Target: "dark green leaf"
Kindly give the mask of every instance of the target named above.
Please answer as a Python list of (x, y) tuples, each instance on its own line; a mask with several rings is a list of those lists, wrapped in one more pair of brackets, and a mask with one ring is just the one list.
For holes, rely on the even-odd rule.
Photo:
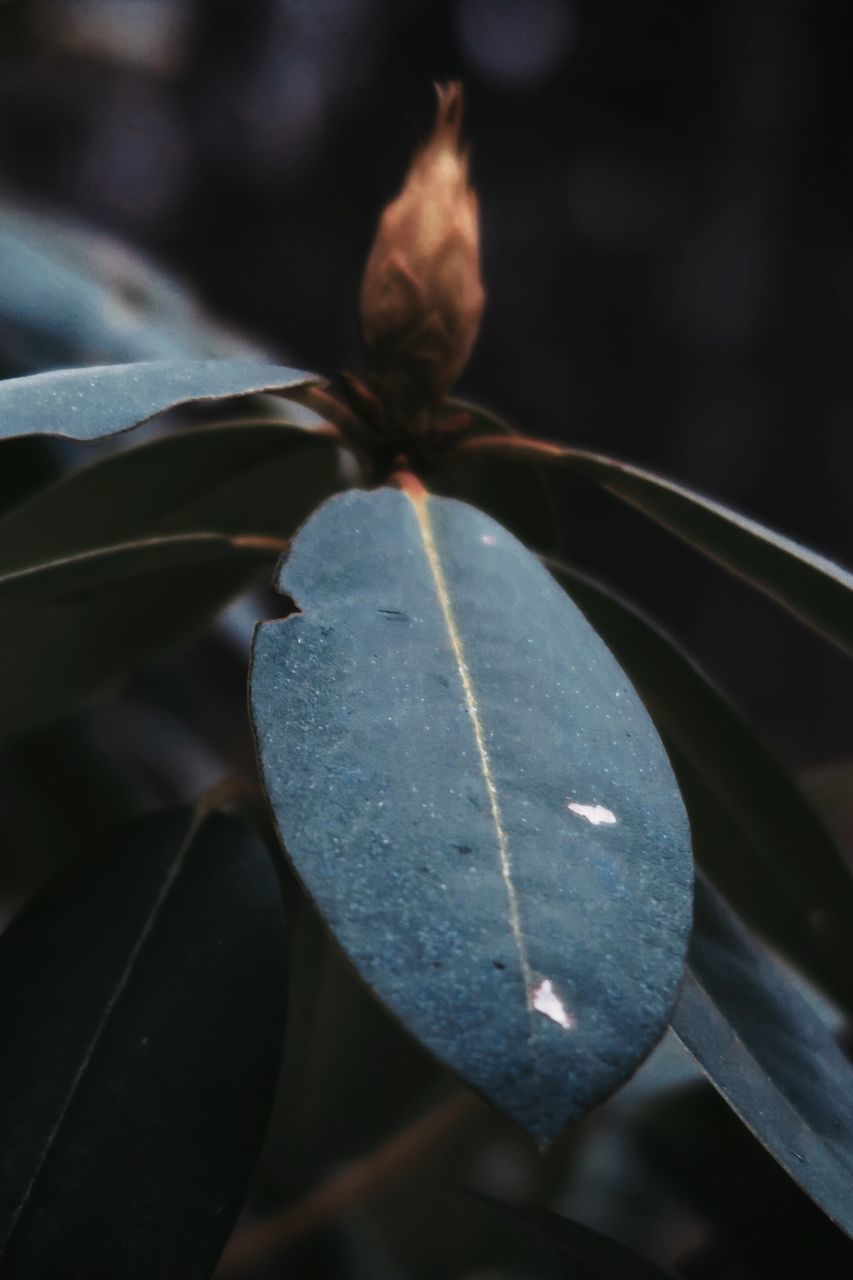
[[(482, 451), (483, 457), (495, 453), (563, 466), (598, 483), (763, 592), (848, 652), (853, 652), (853, 576), (846, 569), (765, 526), (687, 488), (641, 468), (605, 456), (548, 442), (496, 436), (471, 442), (470, 451)], [(467, 448), (460, 456), (460, 460), (470, 455)], [(485, 421), (491, 416), (480, 410)]]
[(591, 1269), (604, 1280), (672, 1280), (671, 1273), (650, 1262), (618, 1241), (578, 1222), (534, 1205), (513, 1205), (477, 1194), (476, 1198), (489, 1205), (549, 1242), (561, 1253)]
[[(438, 470), (430, 477), (429, 488), (442, 495), (461, 499), (483, 510), (512, 532), (530, 548), (543, 552), (555, 552), (559, 545), (559, 532), (552, 490), (542, 469), (534, 464), (496, 455)], [(447, 411), (451, 417), (478, 411), (465, 401), (447, 401)], [(498, 425), (506, 435), (514, 434), (512, 426), (492, 417), (481, 429), (493, 432)]]
[(540, 1140), (547, 1140), (619, 1084), (658, 1040), (679, 981), (688, 924), (692, 872), (686, 818), (666, 756), (643, 707), (608, 651), (550, 575), (520, 543), (488, 517), (462, 503), (384, 490), (344, 494), (326, 503), (299, 533), (278, 584), (303, 612), (257, 630), (251, 685), (254, 722), (265, 783), (286, 847), (318, 908), (359, 970), (384, 1002), (433, 1053)]
[(853, 1068), (834, 1040), (831, 1031), (776, 961), (757, 945), (716, 892), (700, 880), (697, 884), (695, 923), (690, 946), (688, 969), (672, 1022), (673, 1029), (729, 1104), (788, 1173), (848, 1235), (853, 1235)]
[(833, 833), (849, 867), (853, 870), (853, 759), (849, 758), (827, 762), (809, 769), (800, 779), (804, 792), (820, 814), (822, 819)]
[(33, 435), (50, 435), (85, 441), (124, 432), (169, 409), (196, 402), (248, 395), (265, 391), (282, 393), (319, 381), (316, 376), (289, 368), (245, 360), (206, 360), (154, 361), (58, 370), (0, 382), (0, 439)]
[(220, 812), (179, 810), (151, 817), (111, 837), (94, 855), (75, 865), (24, 911), (0, 942), (0, 1015), (5, 1033), (0, 1079), (0, 1138), (3, 1154), (0, 1200), (0, 1267), (5, 1278), (85, 1275), (86, 1280), (189, 1279), (209, 1276), (239, 1209), (263, 1133), (277, 1068), (285, 1000), (283, 918), (275, 872), (266, 850), (243, 821)]
[(79, 468), (13, 510), (0, 524), (0, 570), (22, 567), (116, 542), (126, 542), (154, 535), (208, 531), (235, 536), (250, 534), (288, 537), (317, 504), (338, 486), (338, 452), (334, 441), (317, 433), (272, 424), (259, 426), (211, 427), (180, 431), (110, 455), (86, 467)]
[[(832, 838), (808, 802), (757, 735), (701, 671), (665, 633), (624, 600), (579, 572), (548, 562), (550, 567), (610, 646), (636, 686), (669, 746), (688, 804), (697, 858), (747, 921), (806, 970), (834, 996), (853, 1008), (853, 966), (850, 959), (850, 940), (853, 936), (853, 879)], [(736, 830), (719, 831), (713, 806), (722, 806)], [(710, 839), (703, 836), (709, 822), (716, 828)]]
[(107, 591), (119, 584), (133, 584), (134, 580), (188, 567), (248, 560), (253, 568), (269, 559), (276, 547), (265, 540), (233, 539), (221, 535), (200, 533), (176, 535), (121, 544), (110, 544), (54, 561), (46, 561), (24, 569), (0, 574), (0, 615), (10, 627), (10, 617), (20, 621), (21, 614), (62, 602), (88, 598), (94, 593)]
[(154, 656), (188, 638), (230, 598), (249, 585), (277, 552), (262, 540), (232, 539), (203, 534), (186, 534), (99, 549), (0, 576), (0, 738), (5, 741), (65, 713)]

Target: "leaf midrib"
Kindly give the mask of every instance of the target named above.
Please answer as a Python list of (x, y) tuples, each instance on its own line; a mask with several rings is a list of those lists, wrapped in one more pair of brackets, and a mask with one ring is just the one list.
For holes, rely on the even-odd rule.
[(513, 880), (509, 841), (503, 821), (499, 792), (495, 781), (476, 694), (436, 541), (428, 510), (429, 497), (406, 492), (412, 504), (425, 553), (465, 699), (466, 710), (471, 723), (480, 767), (487, 793), (498, 848), (500, 871), (507, 895), (510, 928), (517, 952), (525, 994), (525, 1005), (530, 1011), (534, 979), (522, 926), (518, 894)]

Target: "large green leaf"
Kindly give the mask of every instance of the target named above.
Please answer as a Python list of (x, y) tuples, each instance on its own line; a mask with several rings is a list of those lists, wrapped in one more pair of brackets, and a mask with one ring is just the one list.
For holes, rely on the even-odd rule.
[(0, 382), (0, 439), (37, 435), (61, 436), (83, 442), (124, 432), (169, 409), (197, 402), (269, 392), (283, 393), (318, 382), (317, 376), (281, 366), (243, 360), (217, 360), (145, 361), (137, 363), (58, 370)]
[(69, 711), (154, 656), (188, 638), (229, 599), (256, 579), (262, 566), (273, 560), (276, 549), (263, 539), (230, 538), (207, 534), (185, 534), (105, 547), (0, 575), (0, 740), (7, 740)]
[(829, 1028), (776, 961), (757, 945), (719, 896), (706, 883), (698, 882), (687, 974), (672, 1021), (673, 1029), (716, 1087), (760, 1141), (790, 1175), (848, 1235), (853, 1236), (853, 1067), (836, 1043)]
[(93, 855), (76, 864), (27, 908), (0, 941), (0, 1016), (5, 1037), (0, 1072), (0, 1270), (8, 1280), (34, 1276), (182, 1280), (209, 1277), (242, 1201), (262, 1137), (277, 1069), (285, 1000), (285, 952), (282, 910), (275, 872), (268, 854), (249, 826), (221, 812), (179, 810), (153, 816), (107, 839)]
[[(559, 465), (595, 481), (766, 594), (848, 652), (853, 652), (853, 575), (843, 567), (722, 504), (642, 468), (601, 455), (549, 442), (497, 436), (472, 439), (459, 454), (459, 460), (496, 454)], [(481, 419), (488, 421), (491, 416), (480, 410)]]
[(236, 536), (247, 534), (287, 537), (338, 484), (338, 451), (334, 441), (322, 434), (273, 424), (256, 426), (204, 427), (173, 433), (121, 451), (72, 472), (13, 510), (0, 524), (0, 570), (22, 567), (116, 542), (125, 542), (158, 534), (207, 531)]
[(287, 850), (325, 919), (362, 975), (402, 1022), (438, 1057), (540, 1140), (547, 1140), (619, 1084), (656, 1043), (678, 986), (688, 925), (692, 873), (686, 817), (661, 742), (627, 679), (579, 612), (533, 555), (490, 518), (458, 501), (383, 490), (348, 493), (327, 502), (298, 535), (277, 583), (302, 612), (261, 626), (256, 636), (251, 684), (252, 709), (265, 785)]
[[(650, 622), (636, 608), (587, 576), (549, 561), (549, 566), (613, 650), (636, 685), (670, 749), (691, 815), (696, 855), (714, 881), (747, 920), (847, 1006), (853, 1008), (853, 965), (850, 958), (850, 941), (853, 936), (853, 879), (834, 841), (817, 814), (756, 733), (702, 672), (661, 629)], [(734, 827), (721, 830), (716, 808), (724, 809)]]

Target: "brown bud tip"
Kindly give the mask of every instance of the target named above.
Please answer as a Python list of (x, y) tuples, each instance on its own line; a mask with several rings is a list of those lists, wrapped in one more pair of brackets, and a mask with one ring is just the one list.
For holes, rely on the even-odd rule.
[(362, 280), (360, 310), (364, 351), (369, 380), (394, 417), (403, 421), (444, 398), (467, 364), (478, 330), (485, 299), (480, 273), (477, 197), (468, 183), (468, 156), (459, 143), (464, 91), (460, 82), (437, 87), (438, 101), (437, 119), (430, 139), (415, 155), (400, 195), (384, 209)]

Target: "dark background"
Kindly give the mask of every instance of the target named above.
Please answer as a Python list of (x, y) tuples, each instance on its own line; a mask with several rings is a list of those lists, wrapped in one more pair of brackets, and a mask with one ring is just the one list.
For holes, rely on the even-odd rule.
[[(433, 80), (460, 75), (468, 89), (467, 128), (481, 203), (488, 307), (480, 340), (462, 389), (536, 434), (563, 438), (639, 460), (693, 484), (844, 561), (852, 557), (850, 513), (853, 399), (853, 8), (846, 2), (564, 0), (0, 0), (0, 188), (40, 208), (70, 213), (143, 249), (181, 276), (214, 313), (304, 367), (327, 372), (359, 364), (354, 298), (380, 206), (397, 191), (413, 142), (430, 127)], [(563, 486), (560, 493), (570, 551), (664, 618), (797, 768), (849, 753), (853, 679), (841, 659), (780, 612), (615, 504)]]

